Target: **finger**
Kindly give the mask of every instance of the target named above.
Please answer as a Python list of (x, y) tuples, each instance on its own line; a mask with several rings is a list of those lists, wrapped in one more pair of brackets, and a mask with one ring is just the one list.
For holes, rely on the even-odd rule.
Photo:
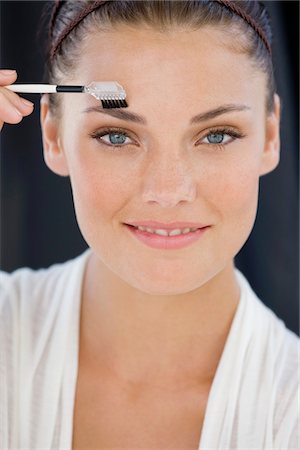
[(31, 113), (33, 108), (33, 103), (22, 97), (21, 97), (16, 93), (10, 90), (0, 86), (0, 92), (2, 92), (15, 106), (22, 114), (27, 115)]
[(12, 84), (16, 81), (17, 77), (17, 73), (15, 70), (1, 69), (0, 72), (0, 131), (5, 122), (13, 124), (19, 123), (23, 117), (28, 115), (32, 113), (34, 104), (30, 102), (4, 87), (5, 86)]
[(14, 83), (15, 82), (17, 78), (17, 74), (16, 70), (6, 69), (0, 69), (0, 85), (3, 86), (9, 85)]
[[(21, 97), (12, 91), (5, 89), (5, 94), (10, 98), (12, 102), (16, 107), (24, 116), (28, 115), (32, 112), (33, 108), (33, 104), (27, 100)], [(17, 77), (17, 73), (15, 70), (5, 69), (0, 69), (0, 90), (6, 86), (12, 84), (16, 81)]]
[[(19, 105), (17, 105), (11, 100), (7, 94), (3, 92), (5, 90), (0, 88), (0, 130), (4, 123), (16, 124), (20, 122), (24, 116), (28, 115), (32, 112), (33, 108), (33, 104), (24, 106), (22, 111), (20, 110)], [(18, 99), (18, 102), (21, 102), (21, 99)], [(23, 110), (27, 107), (26, 111)]]
[(2, 127), (5, 122), (7, 123), (14, 124), (19, 123), (22, 119), (23, 118), (22, 114), (16, 107), (1, 90), (0, 92), (0, 125), (1, 129)]
[[(15, 93), (3, 87), (0, 87), (0, 106), (2, 106), (2, 110), (4, 113), (4, 107), (7, 106), (7, 102), (11, 103), (21, 115), (26, 116), (32, 113), (33, 109), (33, 103), (21, 97)], [(5, 98), (8, 101), (4, 101)], [(2, 118), (4, 118), (3, 115)]]

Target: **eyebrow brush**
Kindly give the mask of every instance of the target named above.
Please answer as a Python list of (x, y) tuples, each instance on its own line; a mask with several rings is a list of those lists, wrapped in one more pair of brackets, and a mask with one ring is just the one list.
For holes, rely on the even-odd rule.
[(120, 84), (114, 81), (108, 81), (104, 82), (92, 82), (86, 86), (74, 85), (61, 85), (39, 84), (13, 84), (4, 87), (14, 92), (21, 93), (37, 93), (41, 94), (46, 93), (86, 93), (91, 95), (102, 102), (102, 108), (121, 108), (128, 107), (126, 100), (126, 92)]

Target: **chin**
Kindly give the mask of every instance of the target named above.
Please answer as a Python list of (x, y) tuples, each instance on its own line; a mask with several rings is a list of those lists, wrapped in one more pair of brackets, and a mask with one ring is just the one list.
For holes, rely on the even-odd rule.
[(200, 288), (210, 280), (210, 275), (199, 274), (198, 272), (197, 276), (191, 277), (190, 274), (182, 274), (181, 276), (177, 276), (169, 274), (165, 277), (161, 275), (149, 276), (149, 273), (143, 277), (141, 274), (137, 275), (134, 279), (128, 280), (126, 282), (136, 289), (147, 294), (155, 296), (172, 296), (185, 294)]

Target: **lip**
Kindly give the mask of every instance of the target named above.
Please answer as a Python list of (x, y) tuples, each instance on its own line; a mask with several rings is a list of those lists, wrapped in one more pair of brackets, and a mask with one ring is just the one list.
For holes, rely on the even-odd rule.
[(193, 228), (203, 228), (207, 226), (203, 224), (194, 222), (178, 222), (164, 223), (156, 221), (151, 220), (149, 221), (134, 221), (126, 223), (126, 225), (141, 226), (148, 227), (154, 229), (163, 229), (169, 231), (176, 229)]
[[(157, 249), (169, 250), (174, 249), (180, 249), (191, 245), (200, 239), (203, 235), (211, 226), (203, 226), (195, 231), (180, 235), (174, 236), (163, 236), (152, 233), (146, 231), (142, 231), (130, 225), (125, 223), (125, 226), (129, 232), (131, 236), (137, 239), (144, 244), (152, 248)], [(147, 222), (147, 224), (151, 223), (153, 224), (155, 222)], [(172, 226), (174, 230), (174, 222)], [(176, 228), (180, 228), (178, 224)], [(189, 228), (193, 228), (190, 225)], [(140, 225), (143, 226), (148, 226), (146, 225)], [(163, 229), (162, 224), (161, 227)], [(182, 222), (181, 225), (182, 228)]]

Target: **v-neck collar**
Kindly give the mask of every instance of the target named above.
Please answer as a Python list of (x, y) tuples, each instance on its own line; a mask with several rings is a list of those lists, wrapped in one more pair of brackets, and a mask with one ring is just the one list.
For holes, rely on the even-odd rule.
[[(89, 247), (84, 253), (77, 258), (79, 274), (80, 274), (76, 281), (76, 298), (72, 300), (75, 302), (74, 315), (74, 320), (71, 325), (69, 359), (66, 365), (64, 381), (64, 388), (68, 391), (67, 398), (69, 402), (68, 426), (66, 427), (65, 434), (61, 441), (65, 448), (72, 450), (73, 427), (74, 412), (76, 389), (79, 365), (80, 322), (83, 283), (87, 265), (89, 258), (93, 251)], [(228, 361), (232, 356), (236, 342), (236, 334), (245, 305), (245, 290), (243, 287), (244, 276), (235, 268), (235, 272), (240, 289), (240, 298), (226, 341), (210, 390), (206, 407), (198, 450), (209, 450), (209, 436), (212, 429), (215, 429), (214, 422), (214, 413), (217, 408), (223, 406), (217, 404), (220, 396), (220, 387), (224, 385), (223, 379), (226, 374)]]

